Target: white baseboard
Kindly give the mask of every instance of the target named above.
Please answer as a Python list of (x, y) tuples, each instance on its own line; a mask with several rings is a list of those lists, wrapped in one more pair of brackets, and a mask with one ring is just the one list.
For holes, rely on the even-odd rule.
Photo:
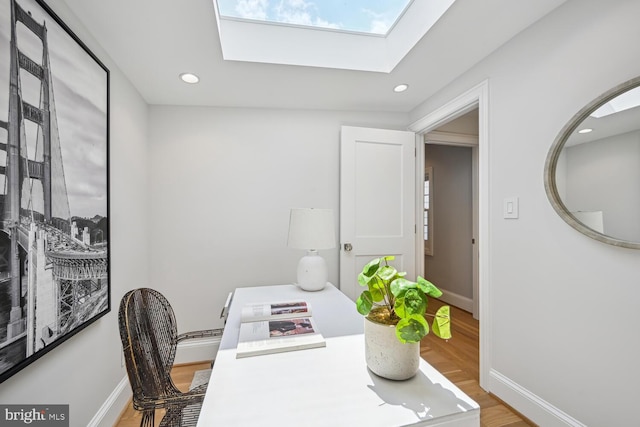
[[(130, 400), (132, 394), (127, 375), (119, 383), (88, 424), (88, 427), (111, 427), (115, 425), (123, 410)], [(214, 359), (220, 344), (220, 337), (214, 337), (205, 339), (191, 340), (187, 342), (180, 343), (177, 350), (175, 362), (180, 364), (205, 361)]]
[(88, 427), (110, 427), (115, 425), (123, 410), (128, 403), (132, 395), (127, 375), (119, 383), (88, 424)]
[(183, 342), (178, 345), (175, 361), (175, 364), (193, 363), (194, 362), (207, 361), (215, 359), (220, 343), (221, 339), (220, 337), (211, 337), (213, 338), (194, 339)]
[(521, 386), (507, 377), (492, 369), (489, 374), (490, 390), (494, 394), (538, 425), (548, 427), (586, 427), (585, 425)]
[(448, 304), (452, 305), (468, 312), (473, 313), (473, 301), (471, 298), (465, 297), (455, 293), (448, 291), (444, 289), (441, 289), (442, 295), (439, 299), (443, 301)]

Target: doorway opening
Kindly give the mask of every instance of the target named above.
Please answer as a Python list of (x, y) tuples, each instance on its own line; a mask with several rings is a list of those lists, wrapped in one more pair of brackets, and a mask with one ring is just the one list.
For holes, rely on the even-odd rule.
[[(477, 226), (473, 244), (478, 270), (474, 274), (477, 278), (475, 305), (474, 310), (481, 326), (479, 332), (479, 381), (482, 388), (489, 391), (489, 376), (491, 364), (490, 344), (491, 340), (491, 311), (489, 266), (488, 257), (490, 244), (489, 227), (489, 149), (488, 126), (488, 81), (484, 81), (409, 126), (409, 130), (416, 132), (416, 201), (416, 215), (418, 231), (424, 226), (424, 205), (425, 135), (476, 109), (478, 121), (477, 148), (472, 148), (473, 164), (477, 164), (477, 171), (471, 173), (477, 176), (477, 201), (476, 205), (477, 217), (473, 221)], [(422, 233), (416, 233), (416, 271), (425, 272), (425, 246)], [(437, 234), (434, 234), (434, 253), (438, 251)], [(433, 172), (434, 178), (437, 182), (437, 171)], [(434, 218), (436, 228), (438, 219)]]
[(474, 318), (478, 320), (478, 262), (476, 246), (478, 223), (478, 181), (477, 177), (478, 121), (478, 107), (444, 124), (424, 135), (425, 194), (424, 199), (424, 223), (423, 227), (425, 244), (424, 269), (421, 273), (440, 288), (443, 292), (442, 301), (472, 313)]

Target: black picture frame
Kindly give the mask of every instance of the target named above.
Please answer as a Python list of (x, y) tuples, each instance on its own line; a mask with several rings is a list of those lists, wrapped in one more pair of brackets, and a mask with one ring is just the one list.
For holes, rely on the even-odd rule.
[(0, 384), (111, 311), (109, 214), (109, 70), (68, 27), (43, 0), (0, 0), (0, 74)]

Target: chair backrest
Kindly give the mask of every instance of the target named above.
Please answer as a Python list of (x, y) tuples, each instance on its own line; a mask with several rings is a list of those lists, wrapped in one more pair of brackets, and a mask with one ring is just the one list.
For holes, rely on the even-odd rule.
[(141, 288), (130, 291), (124, 295), (121, 301), (119, 311), (119, 326), (126, 366), (133, 394), (134, 406), (141, 406), (146, 401), (159, 399), (178, 392), (171, 378), (170, 373), (175, 357), (177, 345), (177, 327), (175, 318), (172, 308), (164, 296), (155, 290), (147, 288)]

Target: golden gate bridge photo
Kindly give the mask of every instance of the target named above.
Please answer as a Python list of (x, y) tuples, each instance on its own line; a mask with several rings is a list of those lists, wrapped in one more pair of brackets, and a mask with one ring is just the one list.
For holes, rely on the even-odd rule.
[[(2, 0), (0, 11), (0, 94), (0, 228), (0, 382), (4, 380), (109, 310), (107, 186), (107, 101), (99, 113), (103, 119), (103, 144), (91, 144), (84, 140), (64, 140), (58, 119), (65, 105), (68, 128), (87, 129), (90, 122), (83, 119), (70, 95), (79, 92), (56, 76), (63, 75), (69, 82), (81, 77), (70, 72), (62, 73), (63, 64), (73, 56), (57, 53), (61, 70), (58, 74), (52, 69), (54, 46), (50, 47), (48, 42), (61, 39), (60, 33), (75, 44), (79, 42), (62, 23), (51, 18), (49, 9), (33, 0)], [(94, 180), (103, 183), (96, 198), (100, 201), (92, 214), (85, 216), (74, 214), (74, 199), (70, 195), (79, 192), (68, 183), (87, 189)], [(104, 156), (103, 162), (96, 168), (87, 157)], [(108, 76), (108, 72), (98, 61), (98, 73)], [(57, 32), (55, 37), (48, 37), (54, 23)], [(72, 179), (65, 176), (65, 169), (76, 173)], [(85, 159), (78, 158), (77, 151), (85, 154)], [(82, 132), (74, 132), (67, 135), (82, 135)]]

